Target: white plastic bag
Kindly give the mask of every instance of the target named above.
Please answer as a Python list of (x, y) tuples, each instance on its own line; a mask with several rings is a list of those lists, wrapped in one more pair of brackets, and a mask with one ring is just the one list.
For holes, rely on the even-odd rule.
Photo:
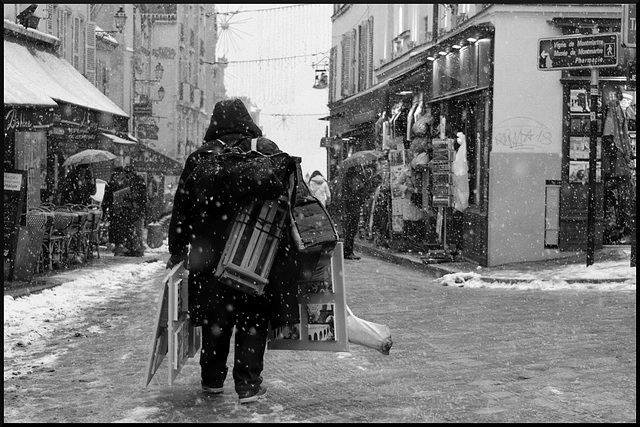
[(454, 194), (454, 209), (463, 212), (469, 205), (468, 201), (469, 197), (468, 168), (466, 148), (466, 137), (462, 132), (458, 132), (458, 142), (460, 146), (457, 151), (452, 166)]
[(388, 355), (393, 343), (390, 331), (387, 326), (367, 321), (355, 316), (347, 305), (347, 317), (348, 341), (351, 343), (364, 346), (376, 350), (385, 355)]

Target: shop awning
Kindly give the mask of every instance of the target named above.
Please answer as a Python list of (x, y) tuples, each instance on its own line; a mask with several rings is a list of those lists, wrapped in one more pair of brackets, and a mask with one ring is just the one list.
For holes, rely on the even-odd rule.
[(136, 143), (135, 141), (124, 139), (112, 134), (104, 133), (100, 133), (104, 136), (110, 139), (115, 143), (122, 144), (131, 145), (135, 145)]
[(426, 65), (422, 64), (417, 67), (404, 74), (389, 81), (389, 88), (390, 96), (395, 97), (399, 96), (414, 95), (420, 92), (426, 92), (430, 89), (431, 85), (430, 83)]
[(65, 60), (56, 56), (52, 53), (30, 46), (29, 47), (10, 41), (4, 40), (4, 67), (5, 73), (4, 82), (5, 104), (22, 105), (50, 105), (46, 99), (50, 101), (59, 101), (119, 116), (129, 117), (123, 110), (101, 92), (70, 64)]
[[(339, 103), (334, 104), (330, 108), (331, 114), (329, 119), (334, 121), (331, 126), (339, 126), (338, 121), (344, 122), (346, 126), (353, 127), (364, 123), (371, 122), (376, 120), (380, 112), (385, 110), (387, 106), (389, 92), (388, 85), (388, 81), (385, 81), (343, 100)], [(347, 131), (345, 128), (340, 131)]]
[(34, 106), (47, 107), (53, 107), (57, 108), (58, 104), (49, 97), (41, 92), (30, 88), (30, 84), (29, 77), (19, 70), (13, 63), (6, 60), (6, 54), (5, 52), (4, 71), (4, 105), (28, 107)]

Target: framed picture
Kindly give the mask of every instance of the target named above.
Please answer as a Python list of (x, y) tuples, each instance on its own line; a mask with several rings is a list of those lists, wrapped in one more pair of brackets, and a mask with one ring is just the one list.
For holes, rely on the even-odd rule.
[[(590, 151), (590, 136), (570, 136), (570, 145), (569, 158), (576, 160), (588, 160)], [(601, 137), (597, 137), (596, 154), (596, 159), (601, 159), (602, 153), (602, 141)]]
[(589, 137), (585, 136), (570, 136), (570, 150), (569, 157), (572, 159), (588, 159), (590, 150), (589, 143)]
[[(575, 183), (588, 184), (589, 176), (589, 161), (570, 161), (569, 166), (569, 183)], [(602, 162), (598, 161), (596, 164), (596, 182), (601, 182), (602, 180), (601, 176), (602, 166)]]
[(570, 161), (569, 166), (569, 183), (577, 183), (586, 184), (588, 181), (588, 161)]
[(572, 89), (570, 92), (570, 112), (585, 113), (590, 112), (589, 101), (586, 89)]
[(159, 368), (164, 358), (168, 355), (168, 384), (172, 385), (189, 358), (194, 358), (201, 346), (201, 327), (193, 325), (187, 313), (188, 301), (188, 273), (182, 262), (172, 269), (163, 280), (157, 312), (154, 333), (149, 349), (149, 356), (145, 379), (145, 386), (147, 386)]
[(343, 243), (338, 241), (333, 252), (330, 266), (327, 270), (323, 280), (316, 280), (312, 282), (303, 282), (299, 283), (298, 305), (300, 317), (299, 323), (277, 328), (269, 328), (268, 349), (327, 351), (341, 352), (348, 351), (348, 341), (346, 317), (346, 297), (344, 288)]
[(577, 116), (573, 115), (570, 120), (571, 134), (585, 134), (590, 132), (590, 120), (589, 116)]

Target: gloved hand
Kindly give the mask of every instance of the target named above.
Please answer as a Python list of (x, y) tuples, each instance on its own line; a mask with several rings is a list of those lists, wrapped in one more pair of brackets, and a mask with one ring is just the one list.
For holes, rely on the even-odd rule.
[(182, 261), (185, 261), (185, 269), (187, 266), (188, 256), (186, 255), (172, 255), (168, 261), (166, 267), (166, 269), (171, 269)]

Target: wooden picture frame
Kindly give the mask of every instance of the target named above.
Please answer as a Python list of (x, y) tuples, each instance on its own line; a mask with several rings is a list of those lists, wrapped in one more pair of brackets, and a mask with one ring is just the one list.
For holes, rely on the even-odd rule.
[(145, 378), (145, 387), (147, 386), (161, 365), (164, 359), (168, 354), (168, 385), (172, 385), (189, 358), (193, 358), (201, 347), (201, 327), (192, 325), (188, 312), (188, 271), (183, 267), (185, 263), (181, 262), (172, 268), (163, 281), (156, 317), (156, 324), (151, 344), (149, 348), (149, 354), (148, 365)]
[(299, 282), (299, 290), (298, 305), (300, 312), (300, 323), (277, 329), (269, 328), (268, 350), (298, 350), (342, 352), (349, 351), (344, 273), (343, 243), (338, 241), (332, 255), (331, 263), (324, 280), (311, 282)]

